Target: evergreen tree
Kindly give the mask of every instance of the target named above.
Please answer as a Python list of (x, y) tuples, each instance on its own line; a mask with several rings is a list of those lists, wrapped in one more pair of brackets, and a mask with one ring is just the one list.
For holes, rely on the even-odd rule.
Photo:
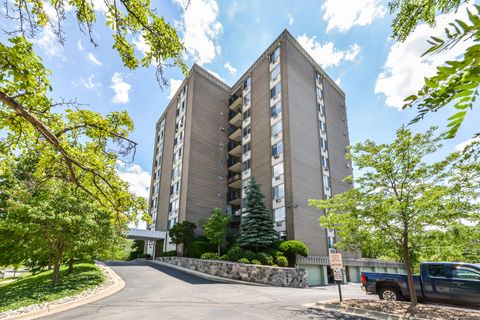
[(255, 180), (252, 176), (246, 189), (246, 196), (244, 202), (244, 211), (242, 217), (240, 236), (238, 240), (239, 245), (244, 248), (253, 248), (257, 253), (260, 248), (265, 248), (269, 246), (278, 239), (278, 235), (273, 226), (273, 220), (271, 215), (267, 210), (264, 201), (264, 196)]

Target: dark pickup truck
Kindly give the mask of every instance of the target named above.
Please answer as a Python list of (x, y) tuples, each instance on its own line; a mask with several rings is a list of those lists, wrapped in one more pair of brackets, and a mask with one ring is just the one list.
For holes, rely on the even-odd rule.
[[(480, 305), (480, 264), (427, 262), (420, 265), (420, 276), (415, 275), (414, 279), (417, 295), (419, 301), (425, 300), (471, 305)], [(379, 295), (380, 299), (385, 300), (394, 300), (409, 299), (409, 293), (407, 283), (407, 275), (401, 274), (362, 272), (362, 287), (366, 292)]]

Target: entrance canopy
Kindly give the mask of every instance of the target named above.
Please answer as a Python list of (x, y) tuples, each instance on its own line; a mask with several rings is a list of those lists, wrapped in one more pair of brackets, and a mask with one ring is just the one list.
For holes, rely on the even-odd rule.
[(152, 240), (150, 241), (162, 240), (166, 238), (166, 232), (162, 231), (147, 230), (143, 229), (130, 228), (127, 234), (127, 238), (137, 240)]

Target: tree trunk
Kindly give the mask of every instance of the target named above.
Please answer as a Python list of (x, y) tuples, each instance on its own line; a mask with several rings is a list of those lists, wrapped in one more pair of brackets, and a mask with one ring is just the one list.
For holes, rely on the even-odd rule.
[(59, 254), (55, 254), (54, 261), (52, 278), (52, 282), (54, 285), (58, 285), (60, 281), (60, 271), (61, 259), (62, 255), (58, 253)]
[(410, 256), (408, 244), (408, 235), (404, 237), (403, 248), (404, 260), (404, 264), (407, 274), (407, 281), (409, 292), (411, 304), (410, 303), (409, 311), (412, 311), (413, 309), (417, 304), (417, 297), (416, 290), (413, 278), (412, 266)]
[(220, 250), (221, 246), (222, 245), (218, 244), (218, 256), (220, 256)]
[(73, 273), (74, 265), (74, 260), (71, 256), (69, 259), (69, 265), (68, 272), (69, 274)]
[(52, 268), (52, 256), (50, 256), (48, 262), (48, 270), (51, 270)]

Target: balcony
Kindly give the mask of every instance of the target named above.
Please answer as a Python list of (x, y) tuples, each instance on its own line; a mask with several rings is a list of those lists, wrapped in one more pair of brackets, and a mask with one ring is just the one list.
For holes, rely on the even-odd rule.
[(240, 96), (231, 96), (229, 100), (229, 108), (230, 110), (234, 110), (240, 106), (241, 106), (242, 102), (242, 97)]
[(237, 173), (241, 171), (241, 159), (237, 157), (229, 156), (227, 163), (228, 165), (228, 170), (232, 171)]
[(242, 113), (240, 112), (230, 111), (229, 114), (229, 122), (232, 126), (239, 127), (241, 126), (242, 118)]
[(230, 190), (227, 194), (227, 203), (233, 205), (240, 205), (241, 201), (241, 191), (239, 190)]
[(228, 153), (233, 156), (238, 157), (241, 155), (242, 150), (242, 146), (240, 142), (234, 141), (230, 141), (228, 144)]
[(229, 176), (227, 181), (228, 185), (229, 188), (240, 189), (241, 187), (241, 176), (240, 174), (236, 174), (231, 176)]
[(231, 127), (228, 130), (228, 135), (229, 139), (236, 141), (240, 141), (241, 139), (241, 128)]

